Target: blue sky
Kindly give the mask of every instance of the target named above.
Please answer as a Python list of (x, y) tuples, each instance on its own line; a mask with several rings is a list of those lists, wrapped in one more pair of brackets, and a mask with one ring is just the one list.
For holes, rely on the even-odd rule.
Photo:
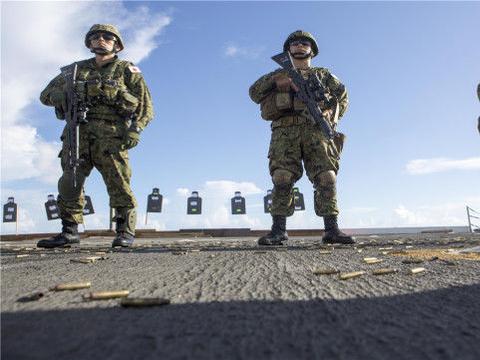
[[(146, 199), (153, 187), (159, 187), (166, 200), (164, 213), (149, 216), (150, 227), (169, 229), (196, 227), (240, 227), (267, 228), (271, 221), (262, 208), (263, 194), (271, 187), (267, 156), (270, 133), (269, 124), (260, 118), (258, 106), (248, 98), (248, 88), (258, 77), (276, 68), (271, 56), (281, 52), (283, 41), (293, 30), (304, 29), (316, 35), (321, 53), (312, 63), (328, 68), (344, 82), (349, 92), (350, 106), (340, 124), (340, 130), (347, 135), (338, 181), (341, 226), (348, 227), (466, 225), (465, 204), (480, 210), (479, 175), (480, 166), (479, 139), (476, 123), (480, 108), (475, 89), (480, 80), (480, 50), (478, 39), (479, 3), (471, 2), (314, 2), (200, 2), (56, 3), (55, 12), (64, 14), (64, 21), (49, 15), (52, 3), (2, 3), (2, 75), (2, 104), (2, 202), (14, 195), (23, 210), (23, 232), (56, 231), (58, 222), (47, 223), (43, 208), (47, 193), (55, 193), (59, 166), (55, 158), (62, 123), (55, 119), (52, 109), (42, 106), (37, 99), (39, 93), (63, 64), (91, 56), (83, 47), (83, 35), (94, 21), (116, 23), (124, 32), (126, 51), (119, 56), (136, 60), (152, 92), (156, 115), (142, 135), (142, 142), (130, 155), (133, 172), (132, 186), (139, 202), (139, 226), (143, 227)], [(97, 214), (86, 218), (87, 228), (103, 228), (107, 225), (108, 198), (100, 175), (95, 171), (87, 181), (86, 191), (92, 198)], [(289, 219), (289, 228), (322, 228), (322, 221), (314, 215), (311, 185), (305, 177), (296, 184), (304, 194), (307, 210)], [(195, 189), (203, 196), (205, 215), (186, 216), (186, 196)], [(247, 197), (247, 216), (228, 216), (230, 199), (238, 188)], [(22, 28), (16, 18), (31, 16), (35, 29)], [(31, 48), (14, 38), (31, 42), (33, 31), (43, 38)], [(19, 79), (14, 74), (31, 72), (32, 76)], [(3, 225), (2, 232), (15, 230), (9, 225)], [(63, 21), (71, 25), (68, 31), (62, 30)], [(45, 14), (42, 21), (37, 20), (39, 11)], [(24, 139), (31, 145), (25, 149)]]

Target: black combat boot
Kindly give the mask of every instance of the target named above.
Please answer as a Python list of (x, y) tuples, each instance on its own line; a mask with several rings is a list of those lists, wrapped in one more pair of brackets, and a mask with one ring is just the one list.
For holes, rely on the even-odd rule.
[(337, 219), (337, 215), (328, 215), (324, 217), (325, 233), (322, 239), (323, 243), (330, 244), (355, 244), (355, 238), (344, 233), (338, 228)]
[(272, 227), (270, 232), (264, 236), (260, 237), (258, 241), (258, 245), (282, 245), (282, 242), (288, 240), (288, 235), (286, 231), (286, 217), (279, 215), (272, 215), (273, 221)]
[(62, 219), (62, 232), (49, 239), (42, 239), (37, 243), (37, 247), (44, 248), (53, 248), (58, 247), (69, 246), (73, 244), (80, 244), (80, 237), (78, 231), (78, 224), (74, 223)]
[(117, 232), (117, 233), (112, 243), (112, 247), (130, 247), (133, 245), (135, 238), (134, 236), (126, 232)]
[(132, 223), (134, 224), (136, 221), (136, 214), (134, 209), (130, 209), (118, 208), (116, 216), (116, 235), (112, 243), (112, 247), (130, 247), (133, 245), (135, 238), (132, 234), (134, 232), (134, 228), (132, 228)]

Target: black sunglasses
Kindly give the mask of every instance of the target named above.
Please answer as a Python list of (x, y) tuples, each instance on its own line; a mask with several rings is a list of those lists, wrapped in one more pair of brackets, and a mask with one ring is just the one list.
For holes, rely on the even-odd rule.
[(290, 44), (292, 46), (297, 46), (301, 44), (301, 45), (306, 46), (311, 46), (311, 42), (307, 40), (293, 40), (295, 41), (291, 41)]
[(108, 33), (103, 33), (100, 32), (92, 34), (89, 38), (89, 40), (98, 40), (101, 38), (108, 41), (115, 40), (117, 40), (116, 39), (115, 35)]

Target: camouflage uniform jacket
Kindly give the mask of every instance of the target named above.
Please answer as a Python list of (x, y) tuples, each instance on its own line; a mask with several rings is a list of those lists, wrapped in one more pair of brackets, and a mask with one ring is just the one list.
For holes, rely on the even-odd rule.
[[(348, 106), (348, 96), (345, 87), (336, 76), (332, 75), (328, 69), (320, 67), (313, 67), (307, 70), (300, 70), (302, 76), (306, 77), (312, 71), (317, 73), (324, 87), (328, 89), (330, 94), (335, 96), (339, 105), (339, 111), (338, 118), (341, 118), (345, 112)], [(281, 75), (283, 73), (287, 75), (286, 71), (282, 69), (278, 69), (265, 75), (260, 78), (250, 87), (249, 92), (250, 97), (255, 103), (260, 104), (272, 93), (277, 92), (275, 85), (275, 76)], [(292, 111), (285, 110), (285, 115), (293, 115)], [(325, 109), (321, 106), (323, 111)]]
[[(88, 122), (86, 125), (90, 133), (95, 137), (111, 136), (115, 137), (122, 136), (127, 128), (127, 120), (133, 114), (136, 119), (137, 125), (142, 131), (153, 118), (153, 108), (151, 96), (140, 70), (131, 63), (120, 59), (116, 55), (112, 60), (101, 67), (97, 66), (94, 58), (77, 62), (78, 67), (77, 74), (78, 85), (77, 93), (86, 103), (88, 108), (87, 117)], [(58, 74), (42, 92), (40, 98), (41, 102), (48, 106), (56, 106), (52, 103), (51, 94), (55, 91), (63, 91), (65, 82), (64, 74)], [(65, 119), (64, 109), (56, 107), (56, 114), (59, 119)], [(110, 131), (103, 131), (104, 127), (109, 127)]]

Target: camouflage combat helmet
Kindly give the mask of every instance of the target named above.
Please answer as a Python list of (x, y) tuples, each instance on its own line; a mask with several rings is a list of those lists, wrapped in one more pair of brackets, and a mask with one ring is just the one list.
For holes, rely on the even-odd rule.
[(311, 46), (313, 54), (312, 58), (313, 57), (316, 56), (319, 52), (317, 43), (315, 39), (311, 33), (301, 30), (297, 30), (289, 35), (285, 42), (284, 41), (283, 49), (285, 52), (289, 50), (289, 45), (291, 41), (299, 39), (307, 39), (311, 42)]
[(119, 52), (120, 51), (124, 49), (123, 41), (121, 37), (120, 33), (117, 28), (113, 25), (107, 24), (94, 24), (87, 33), (85, 37), (85, 45), (88, 49), (89, 47), (89, 42), (90, 44), (89, 38), (91, 35), (97, 32), (107, 32), (112, 34), (116, 36), (117, 38), (117, 43), (120, 48)]

